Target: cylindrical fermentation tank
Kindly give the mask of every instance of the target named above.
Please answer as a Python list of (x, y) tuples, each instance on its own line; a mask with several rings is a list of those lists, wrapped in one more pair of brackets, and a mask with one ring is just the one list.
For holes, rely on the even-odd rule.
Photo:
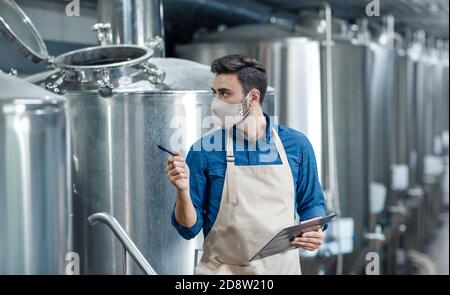
[[(394, 163), (394, 159), (396, 144), (396, 127), (394, 113), (395, 107), (394, 84), (394, 61), (395, 52), (393, 48), (375, 41), (368, 42), (368, 49), (370, 52), (370, 60), (368, 63), (368, 77), (370, 77), (369, 90), (368, 116), (369, 124), (368, 130), (369, 140), (368, 150), (369, 154), (369, 172), (371, 212), (375, 216), (380, 213), (384, 212), (385, 205), (391, 203), (393, 192), (391, 188), (392, 181), (391, 176), (391, 168)], [(376, 218), (371, 220), (371, 229), (373, 230), (377, 222)]]
[[(69, 129), (67, 104), (64, 98), (42, 89), (23, 80), (0, 73), (0, 254), (0, 275), (49, 275), (66, 274), (67, 258), (73, 263), (71, 254), (72, 248), (70, 169)], [(70, 266), (69, 273), (73, 270)]]
[(394, 113), (396, 114), (394, 123), (396, 127), (394, 165), (391, 170), (392, 176), (392, 184), (393, 190), (398, 191), (403, 197), (406, 190), (412, 187), (413, 181), (410, 180), (411, 170), (410, 163), (413, 149), (412, 138), (416, 130), (414, 126), (415, 121), (413, 109), (414, 107), (414, 64), (412, 60), (405, 50), (402, 49), (397, 51), (394, 57), (394, 65), (395, 69), (394, 74), (395, 79), (394, 85)]
[[(152, 50), (146, 47), (129, 45), (115, 45), (94, 47), (70, 52), (54, 58), (49, 58), (44, 44), (35, 30), (24, 21), (24, 13), (11, 1), (6, 1), (9, 15), (15, 14), (16, 18), (6, 18), (15, 23), (9, 28), (19, 28), (28, 35), (19, 43), (17, 36), (9, 30), (6, 36), (13, 40), (22, 52), (35, 61), (53, 63), (56, 70), (35, 75), (29, 80), (56, 92), (63, 93), (68, 100), (71, 112), (72, 137), (71, 135), (74, 217), (74, 237), (75, 251), (79, 254), (81, 274), (123, 274), (122, 246), (110, 230), (104, 225), (90, 226), (87, 219), (92, 213), (105, 212), (114, 216), (126, 231), (158, 274), (192, 274), (194, 270), (194, 260), (197, 249), (201, 249), (201, 233), (197, 239), (185, 241), (171, 225), (170, 217), (175, 204), (175, 189), (167, 179), (164, 171), (167, 156), (157, 148), (157, 144), (186, 152), (199, 137), (214, 127), (210, 115), (210, 105), (213, 96), (210, 89), (213, 77), (209, 67), (190, 61), (175, 59), (152, 58)], [(264, 101), (265, 107), (269, 114), (273, 114), (274, 95), (273, 90), (269, 90)], [(141, 273), (132, 260), (127, 258), (128, 273)]]

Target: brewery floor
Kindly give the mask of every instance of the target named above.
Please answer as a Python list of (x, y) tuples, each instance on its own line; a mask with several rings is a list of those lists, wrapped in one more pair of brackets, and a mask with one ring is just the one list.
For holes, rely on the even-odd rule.
[(434, 263), (436, 268), (436, 274), (441, 275), (449, 275), (449, 215), (448, 211), (439, 218), (442, 220), (442, 226), (437, 229), (435, 234), (436, 239), (431, 243), (428, 249), (427, 254), (430, 256)]

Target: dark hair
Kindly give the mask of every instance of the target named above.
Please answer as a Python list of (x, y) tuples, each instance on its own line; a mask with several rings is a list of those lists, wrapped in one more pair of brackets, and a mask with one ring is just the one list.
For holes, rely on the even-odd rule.
[(259, 90), (260, 94), (260, 103), (262, 104), (267, 90), (268, 82), (266, 71), (264, 67), (256, 60), (249, 56), (238, 54), (229, 55), (216, 59), (212, 62), (211, 69), (212, 73), (219, 74), (225, 74), (236, 73), (239, 81), (243, 88), (245, 94), (249, 93), (251, 89), (255, 88)]

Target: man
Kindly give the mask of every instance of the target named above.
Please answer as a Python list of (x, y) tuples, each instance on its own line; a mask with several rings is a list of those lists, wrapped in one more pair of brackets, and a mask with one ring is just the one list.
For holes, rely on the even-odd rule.
[[(202, 259), (196, 270), (196, 274), (301, 274), (298, 251), (290, 251), (250, 262), (249, 261), (275, 234), (285, 227), (294, 225), (297, 211), (301, 221), (325, 215), (324, 197), (318, 180), (316, 162), (311, 144), (303, 134), (287, 127), (274, 125), (267, 115), (263, 113), (262, 104), (267, 88), (267, 78), (266, 71), (260, 63), (251, 57), (240, 55), (230, 55), (215, 60), (210, 67), (215, 76), (212, 90), (215, 96), (211, 108), (213, 115), (221, 125), (222, 129), (204, 137), (191, 148), (185, 160), (179, 153), (175, 156), (168, 159), (166, 171), (168, 177), (177, 190), (176, 202), (172, 216), (172, 224), (185, 239), (194, 238), (202, 228), (205, 236)], [(321, 246), (324, 236), (321, 228), (314, 228), (291, 241), (292, 245), (312, 251)], [(204, 147), (214, 145), (215, 149)]]

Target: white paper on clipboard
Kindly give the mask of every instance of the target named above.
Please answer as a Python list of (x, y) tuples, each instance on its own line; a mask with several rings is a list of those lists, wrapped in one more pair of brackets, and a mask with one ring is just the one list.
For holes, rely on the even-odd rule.
[(291, 239), (300, 235), (307, 228), (320, 225), (321, 226), (332, 221), (336, 218), (337, 214), (335, 213), (330, 214), (330, 215), (323, 217), (311, 219), (293, 226), (285, 228), (278, 233), (250, 260), (250, 262), (280, 253), (290, 250), (296, 249), (297, 248), (291, 245)]

